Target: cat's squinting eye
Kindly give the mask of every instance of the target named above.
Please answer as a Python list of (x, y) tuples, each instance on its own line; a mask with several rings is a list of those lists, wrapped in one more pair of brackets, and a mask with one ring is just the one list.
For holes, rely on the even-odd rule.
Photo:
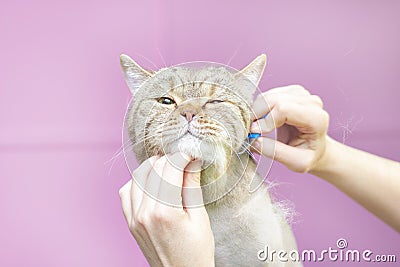
[(211, 100), (207, 101), (207, 103), (216, 104), (217, 103), (221, 103), (225, 101), (221, 100), (215, 99), (216, 100)]
[(172, 99), (168, 97), (161, 97), (157, 99), (157, 102), (162, 104), (169, 105), (175, 104), (176, 102)]

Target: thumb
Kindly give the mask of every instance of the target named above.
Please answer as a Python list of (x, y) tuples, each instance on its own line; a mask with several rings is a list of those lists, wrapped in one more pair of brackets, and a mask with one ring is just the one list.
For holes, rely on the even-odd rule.
[(185, 169), (183, 180), (182, 197), (182, 202), (184, 207), (189, 215), (190, 216), (204, 216), (205, 211), (203, 199), (201, 185), (200, 185), (202, 161), (200, 160), (196, 160), (189, 163)]
[(308, 165), (309, 159), (312, 158), (312, 153), (310, 150), (294, 147), (275, 140), (270, 138), (263, 137), (259, 137), (252, 143), (253, 150), (256, 150), (256, 152), (279, 162), (283, 164), (291, 170), (298, 172), (305, 172)]
[(202, 161), (198, 159), (195, 160), (190, 162), (186, 167), (184, 171), (183, 187), (198, 188), (200, 188), (200, 177), (201, 173)]

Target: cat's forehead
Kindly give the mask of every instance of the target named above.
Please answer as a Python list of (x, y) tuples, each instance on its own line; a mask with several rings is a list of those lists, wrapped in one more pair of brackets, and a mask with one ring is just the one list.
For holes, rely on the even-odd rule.
[(178, 66), (160, 70), (152, 77), (152, 87), (158, 88), (158, 93), (166, 95), (173, 95), (182, 99), (187, 99), (199, 97), (207, 97), (224, 93), (232, 87), (234, 86), (234, 77), (233, 73), (222, 67), (187, 68)]

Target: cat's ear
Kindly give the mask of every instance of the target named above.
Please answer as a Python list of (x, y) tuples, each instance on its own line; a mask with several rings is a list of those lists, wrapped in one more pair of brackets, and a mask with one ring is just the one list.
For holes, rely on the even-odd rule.
[(150, 77), (151, 77), (152, 73), (151, 72), (144, 69), (128, 56), (124, 54), (120, 54), (120, 64), (122, 68), (124, 74), (125, 80), (132, 94), (134, 95), (142, 84)]
[(261, 55), (254, 59), (251, 63), (241, 70), (240, 69), (239, 75), (242, 75), (256, 86), (258, 86), (258, 84), (263, 74), (266, 64), (267, 59), (265, 54), (261, 54)]

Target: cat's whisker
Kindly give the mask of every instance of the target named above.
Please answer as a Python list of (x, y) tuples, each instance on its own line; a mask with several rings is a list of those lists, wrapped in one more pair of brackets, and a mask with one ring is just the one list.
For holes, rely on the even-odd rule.
[[(128, 147), (131, 143), (130, 139), (128, 142), (128, 144), (124, 143), (122, 143), (120, 147), (117, 150), (112, 156), (109, 160), (105, 161), (104, 164), (108, 164), (108, 163), (112, 162), (112, 166), (113, 165), (116, 159), (123, 154), (124, 148), (125, 150), (127, 146)], [(111, 171), (111, 168), (110, 169)]]
[(160, 68), (152, 61), (143, 55), (137, 52), (134, 52), (135, 54), (144, 59), (148, 62), (153, 66), (154, 66), (156, 70)]
[(253, 146), (249, 143), (247, 143), (248, 145), (248, 147), (243, 147), (244, 151), (248, 153), (253, 159), (255, 158), (255, 154), (249, 149), (249, 147), (253, 147), (254, 148), (254, 146)]
[(236, 56), (243, 44), (243, 42), (241, 42), (234, 52), (232, 56), (230, 58), (226, 64), (226, 65), (230, 66), (229, 65), (231, 62)]
[[(241, 153), (247, 152), (253, 159), (255, 156), (253, 153), (248, 147), (253, 147), (247, 140), (242, 140), (236, 137), (232, 136), (229, 137), (232, 138), (234, 142), (240, 142), (238, 143), (242, 142), (243, 143), (242, 145), (242, 149), (245, 150)], [(229, 144), (232, 149), (234, 148)], [(247, 148), (246, 146), (247, 144), (248, 146)], [(240, 152), (239, 154), (241, 154)]]
[(164, 64), (164, 67), (167, 68), (168, 67), (164, 58), (161, 53), (160, 49), (157, 47), (156, 49), (160, 57)]
[[(239, 153), (235, 152), (234, 152), (236, 155), (244, 171), (247, 169), (248, 163), (248, 161), (246, 165), (245, 165), (241, 158)], [(226, 140), (222, 140), (225, 142), (226, 142)], [(227, 144), (230, 146), (228, 142)]]
[(149, 135), (135, 141), (137, 142), (133, 143), (132, 142), (132, 147), (133, 147), (141, 143), (142, 143), (147, 140), (154, 137), (159, 137), (159, 134), (152, 134), (154, 135)]
[(104, 164), (107, 164), (114, 159), (120, 155), (123, 150), (123, 145), (124, 147), (123, 143), (112, 156), (109, 160), (105, 161)]
[(118, 157), (124, 154), (124, 151), (126, 151), (147, 140), (154, 137), (159, 136), (155, 134), (153, 135), (147, 136), (133, 143), (129, 139), (127, 143), (123, 143), (119, 149), (118, 153), (114, 155), (111, 159), (106, 162), (105, 163), (105, 164), (111, 161), (112, 161), (112, 163), (109, 172), (109, 174), (115, 162)]
[(105, 162), (104, 161), (104, 165), (109, 164), (111, 161), (111, 165), (108, 171), (108, 175), (110, 175), (112, 169), (118, 157), (122, 154), (123, 150), (122, 149), (122, 145), (114, 154), (110, 159)]
[(110, 159), (103, 163), (106, 164), (107, 164), (111, 162), (111, 165), (108, 171), (108, 175), (110, 175), (112, 169), (118, 157), (119, 157), (124, 154), (124, 151), (133, 146), (131, 140), (127, 140), (129, 141), (127, 142), (122, 143), (122, 144)]

